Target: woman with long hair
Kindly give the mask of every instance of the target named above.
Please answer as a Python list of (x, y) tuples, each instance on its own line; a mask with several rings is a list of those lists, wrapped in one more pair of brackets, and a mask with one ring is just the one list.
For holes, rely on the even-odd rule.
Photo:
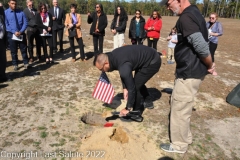
[(137, 44), (141, 44), (142, 46), (144, 38), (146, 38), (146, 33), (144, 28), (145, 24), (145, 19), (141, 16), (141, 12), (140, 10), (136, 10), (135, 12), (135, 16), (131, 19), (129, 30), (129, 38), (130, 38), (133, 45)]
[[(81, 15), (77, 13), (76, 12), (77, 5), (75, 4), (71, 4), (70, 7), (70, 13), (67, 13), (66, 15), (65, 24), (66, 28), (67, 28), (65, 33), (69, 38), (70, 45), (72, 57), (72, 62), (75, 62), (76, 60), (76, 56), (74, 44), (74, 38), (75, 38), (78, 43), (80, 51), (80, 58), (83, 62), (84, 61), (88, 58), (86, 57), (85, 56), (83, 42), (82, 38), (81, 27)], [(72, 30), (76, 32), (76, 36), (74, 37), (73, 37), (69, 36), (69, 30)]]
[(148, 46), (151, 47), (152, 47), (157, 50), (157, 43), (159, 39), (160, 35), (160, 31), (162, 27), (162, 23), (161, 16), (158, 11), (156, 11), (154, 10), (151, 15), (144, 27), (147, 32)]
[(114, 18), (111, 24), (111, 27), (110, 27), (112, 34), (113, 32), (114, 38), (114, 49), (120, 47), (124, 45), (124, 34), (126, 29), (126, 25), (128, 20), (128, 17), (126, 12), (122, 6), (118, 6), (115, 11)]
[[(54, 63), (53, 58), (53, 52), (52, 35), (52, 24), (53, 24), (52, 20), (52, 16), (47, 10), (46, 4), (42, 3), (40, 3), (38, 7), (38, 9), (39, 13), (36, 16), (36, 20), (38, 27), (38, 29), (40, 33), (42, 40), (43, 49), (45, 60), (46, 58), (46, 64)], [(49, 48), (50, 52), (50, 53), (48, 56), (47, 49), (47, 43), (48, 43)], [(46, 40), (47, 42), (46, 44)]]

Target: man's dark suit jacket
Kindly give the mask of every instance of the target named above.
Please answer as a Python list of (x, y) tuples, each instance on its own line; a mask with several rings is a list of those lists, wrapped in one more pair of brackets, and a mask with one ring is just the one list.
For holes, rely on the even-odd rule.
[[(58, 16), (54, 21), (53, 19), (53, 23), (52, 30), (64, 29), (65, 25), (64, 27), (65, 15), (65, 13), (63, 9), (59, 7), (58, 6), (59, 11)], [(54, 7), (53, 7), (49, 10), (49, 14), (50, 12), (51, 14), (54, 18)]]
[(28, 27), (29, 27), (33, 28), (37, 26), (36, 19), (37, 10), (35, 9), (33, 9), (33, 10), (35, 14), (34, 16), (33, 12), (32, 14), (28, 8), (25, 8), (24, 11), (23, 11), (27, 19), (28, 23)]

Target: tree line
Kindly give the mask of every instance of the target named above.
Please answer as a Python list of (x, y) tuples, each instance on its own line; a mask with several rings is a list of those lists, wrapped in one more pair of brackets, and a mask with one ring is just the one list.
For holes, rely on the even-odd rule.
[[(116, 0), (110, 1), (104, 0), (98, 1), (100, 0), (58, 0), (59, 6), (65, 10), (67, 12), (69, 12), (69, 8), (70, 4), (75, 3), (78, 5), (77, 10), (78, 13), (85, 14), (88, 12), (91, 12), (95, 10), (95, 4), (100, 2), (103, 6), (104, 10), (105, 13), (109, 15), (113, 15), (115, 10), (118, 5), (123, 6), (129, 16), (134, 14), (136, 9), (140, 9), (142, 13), (142, 15), (151, 15), (152, 11), (155, 10), (159, 11), (159, 13), (163, 16), (175, 16), (166, 8), (165, 4), (162, 4), (161, 1), (151, 0), (143, 0), (139, 1), (135, 0), (131, 0), (130, 2), (126, 2), (125, 0)], [(201, 12), (203, 16), (207, 17), (210, 13), (214, 12), (218, 13), (219, 17), (230, 18), (235, 18), (239, 19), (240, 17), (240, 4), (237, 2), (240, 0), (204, 0), (200, 3), (196, 0), (190, 0), (191, 4), (194, 4), (198, 7)], [(38, 5), (41, 2), (48, 4), (51, 8), (52, 4), (52, 0), (34, 0), (34, 5), (36, 9)], [(24, 9), (26, 6), (26, 1), (24, 0), (19, 0), (17, 1), (19, 9)], [(2, 2), (5, 8), (8, 8), (8, 0), (3, 0)]]

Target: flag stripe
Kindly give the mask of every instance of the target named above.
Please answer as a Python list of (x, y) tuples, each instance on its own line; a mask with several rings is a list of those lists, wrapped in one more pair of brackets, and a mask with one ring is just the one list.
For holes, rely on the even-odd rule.
[(110, 82), (105, 72), (101, 72), (103, 73), (101, 74), (99, 79), (96, 85), (92, 94), (93, 97), (102, 101), (106, 103), (109, 103), (109, 105), (112, 101), (114, 96), (114, 92), (115, 92), (113, 87)]

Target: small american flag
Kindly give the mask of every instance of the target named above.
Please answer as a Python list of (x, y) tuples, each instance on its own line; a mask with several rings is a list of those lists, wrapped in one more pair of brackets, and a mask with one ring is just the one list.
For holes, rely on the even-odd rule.
[(94, 90), (92, 94), (93, 97), (98, 99), (106, 103), (110, 104), (112, 102), (114, 94), (114, 89), (109, 80), (105, 72), (102, 72)]

